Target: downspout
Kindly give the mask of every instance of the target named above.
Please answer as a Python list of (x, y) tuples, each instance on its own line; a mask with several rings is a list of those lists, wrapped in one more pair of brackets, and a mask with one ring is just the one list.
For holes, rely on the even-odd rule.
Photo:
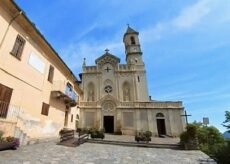
[(2, 46), (2, 45), (5, 40), (7, 34), (11, 25), (17, 17), (21, 15), (22, 13), (23, 15), (23, 11), (21, 10), (20, 12), (11, 19), (8, 25), (3, 37), (0, 43), (0, 50)]

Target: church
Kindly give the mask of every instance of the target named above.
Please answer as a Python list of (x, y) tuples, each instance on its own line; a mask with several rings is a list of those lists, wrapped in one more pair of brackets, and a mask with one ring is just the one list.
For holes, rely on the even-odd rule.
[(121, 64), (119, 58), (112, 54), (106, 49), (104, 54), (95, 60), (95, 66), (86, 66), (85, 59), (82, 68), (82, 73), (80, 74), (81, 82), (80, 86), (83, 91), (83, 93), (80, 99), (80, 117), (79, 128), (91, 128), (104, 129), (106, 133), (112, 133), (120, 131), (124, 134), (133, 135), (138, 131), (151, 131), (155, 137), (164, 135), (173, 136), (179, 136), (184, 130), (185, 126), (185, 122), (182, 116), (184, 112), (184, 108), (181, 101), (159, 101), (153, 100), (149, 97), (147, 83), (145, 65), (141, 55), (143, 55), (139, 39), (139, 33), (130, 27), (128, 27), (123, 37), (123, 41), (125, 48), (126, 64)]

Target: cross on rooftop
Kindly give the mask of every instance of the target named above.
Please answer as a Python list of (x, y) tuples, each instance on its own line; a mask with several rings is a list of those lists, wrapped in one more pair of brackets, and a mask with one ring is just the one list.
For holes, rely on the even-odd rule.
[(108, 47), (107, 49), (106, 47), (105, 52), (108, 53), (109, 51)]
[(111, 70), (108, 66), (105, 70), (106, 70), (108, 73), (110, 69)]
[(181, 115), (181, 116), (186, 118), (186, 123), (188, 126), (188, 116), (192, 116), (188, 114), (187, 113), (185, 109), (185, 114)]

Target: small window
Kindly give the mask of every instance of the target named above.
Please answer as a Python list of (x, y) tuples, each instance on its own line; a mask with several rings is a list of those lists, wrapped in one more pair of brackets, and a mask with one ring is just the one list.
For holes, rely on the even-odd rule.
[(140, 77), (138, 75), (137, 79), (138, 77), (138, 82), (140, 82)]
[(135, 39), (132, 35), (130, 38), (132, 46), (133, 45), (137, 44), (135, 43)]
[(24, 48), (25, 43), (25, 39), (19, 35), (18, 35), (15, 41), (13, 48), (11, 52), (12, 55), (16, 57), (16, 58), (20, 60), (21, 58), (22, 53)]
[(54, 67), (50, 65), (48, 77), (48, 81), (52, 83), (53, 81), (54, 71)]
[(73, 114), (71, 114), (71, 122), (73, 122)]
[(49, 110), (49, 104), (47, 104), (43, 102), (41, 114), (44, 115), (48, 116)]

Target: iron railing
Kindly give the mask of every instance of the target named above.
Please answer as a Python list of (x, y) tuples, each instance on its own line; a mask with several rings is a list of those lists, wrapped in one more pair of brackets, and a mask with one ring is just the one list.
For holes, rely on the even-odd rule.
[(17, 120), (20, 113), (20, 107), (15, 105), (13, 105), (9, 103), (2, 101), (0, 101), (0, 119), (5, 119), (13, 121), (16, 121)]

